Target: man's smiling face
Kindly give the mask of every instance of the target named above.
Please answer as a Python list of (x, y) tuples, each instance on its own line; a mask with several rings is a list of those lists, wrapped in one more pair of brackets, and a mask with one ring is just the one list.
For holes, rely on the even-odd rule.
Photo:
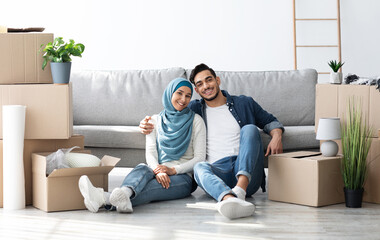
[(195, 90), (204, 100), (209, 101), (211, 101), (215, 99), (218, 95), (220, 91), (219, 85), (220, 81), (219, 77), (214, 77), (209, 70), (205, 70), (200, 72), (194, 77), (195, 89)]

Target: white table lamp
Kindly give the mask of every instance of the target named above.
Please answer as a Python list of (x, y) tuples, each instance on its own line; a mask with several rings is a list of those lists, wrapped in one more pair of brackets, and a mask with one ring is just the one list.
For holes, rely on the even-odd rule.
[(316, 138), (318, 140), (326, 140), (320, 145), (320, 150), (323, 156), (328, 157), (336, 156), (338, 152), (339, 148), (337, 143), (331, 140), (336, 140), (341, 138), (340, 122), (340, 118), (320, 118)]

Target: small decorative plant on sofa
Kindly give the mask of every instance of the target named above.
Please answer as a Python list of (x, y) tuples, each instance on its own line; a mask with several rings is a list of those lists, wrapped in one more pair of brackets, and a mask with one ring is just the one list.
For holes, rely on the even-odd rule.
[(62, 37), (58, 37), (53, 40), (55, 41), (48, 43), (43, 49), (43, 45), (40, 46), (40, 50), (44, 51), (45, 53), (43, 56), (44, 60), (42, 66), (43, 71), (49, 61), (50, 62), (53, 80), (54, 83), (61, 84), (65, 84), (69, 83), (70, 78), (71, 62), (72, 61), (71, 56), (75, 56), (82, 57), (82, 53), (84, 52), (85, 46), (80, 43), (75, 44), (74, 40), (70, 39), (68, 43), (65, 42)]
[(344, 188), (346, 204), (347, 207), (357, 208), (361, 207), (363, 193), (364, 189), (363, 189), (367, 173), (367, 165), (366, 160), (371, 144), (371, 137), (372, 128), (366, 124), (362, 116), (361, 105), (357, 103), (355, 98), (351, 98), (349, 101), (347, 111), (347, 118), (342, 126), (342, 148), (343, 152), (342, 167), (341, 169), (344, 183)]
[(342, 73), (337, 71), (345, 64), (338, 61), (338, 62), (335, 60), (331, 60), (328, 64), (332, 70), (333, 72), (330, 73), (330, 83), (337, 84), (341, 84), (342, 82)]

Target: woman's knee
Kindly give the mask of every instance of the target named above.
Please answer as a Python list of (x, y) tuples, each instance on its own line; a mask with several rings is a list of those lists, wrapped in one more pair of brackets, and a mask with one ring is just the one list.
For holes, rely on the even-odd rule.
[(147, 164), (143, 163), (139, 163), (135, 168), (136, 169), (150, 169), (150, 168)]
[(134, 172), (138, 172), (142, 174), (145, 173), (153, 173), (153, 171), (148, 165), (144, 163), (142, 163), (138, 164), (135, 168), (134, 167), (132, 171)]

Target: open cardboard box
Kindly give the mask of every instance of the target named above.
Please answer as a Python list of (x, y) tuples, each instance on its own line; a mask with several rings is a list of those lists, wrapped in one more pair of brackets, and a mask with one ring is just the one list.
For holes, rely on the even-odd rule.
[[(38, 152), (42, 152), (55, 151), (61, 148), (70, 148), (77, 145), (80, 149), (84, 149), (84, 136), (80, 135), (75, 135), (68, 139), (50, 139), (24, 140), (24, 146), (23, 157), (25, 180), (25, 199), (26, 205), (32, 205), (32, 153)], [(0, 140), (0, 207), (3, 207), (3, 140)]]
[[(46, 158), (51, 152), (46, 153), (33, 153), (32, 156), (33, 191), (33, 206), (47, 212), (70, 210), (76, 210), (85, 209), (84, 200), (79, 190), (78, 184), (79, 178), (83, 175), (87, 175), (95, 187), (100, 187), (107, 191), (108, 189), (108, 174), (121, 159), (105, 155), (101, 160), (101, 166), (97, 167), (67, 168), (59, 169), (55, 169), (50, 175), (46, 176)], [(89, 153), (91, 151), (83, 150), (81, 151), (72, 151), (74, 152)]]
[(302, 152), (294, 152), (272, 155), (269, 156), (268, 165), (268, 196), (269, 200), (299, 204), (317, 207), (340, 203), (344, 202), (343, 181), (341, 174), (341, 155), (334, 157), (323, 157), (320, 153), (316, 152), (300, 151)]

